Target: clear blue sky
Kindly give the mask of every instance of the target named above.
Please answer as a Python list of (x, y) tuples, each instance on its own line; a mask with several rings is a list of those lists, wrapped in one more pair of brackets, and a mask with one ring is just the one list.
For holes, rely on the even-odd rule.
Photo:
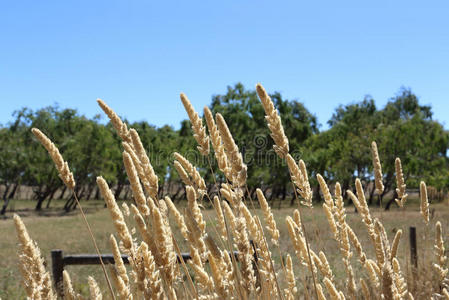
[(303, 102), (324, 126), (338, 105), (361, 100), (367, 94), (371, 94), (380, 108), (403, 86), (412, 88), (423, 104), (431, 104), (437, 120), (449, 125), (449, 7), (448, 1), (293, 1), (289, 2), (253, 1), (25, 1), (1, 1), (0, 9), (0, 123), (4, 124), (11, 120), (12, 111), (24, 106), (38, 108), (58, 102), (61, 107), (77, 108), (81, 113), (91, 117), (100, 112), (95, 101), (99, 96), (113, 107), (118, 113), (132, 121), (145, 120), (156, 125), (170, 124), (176, 128), (186, 116), (178, 96), (181, 91), (187, 94), (198, 111), (210, 103), (211, 95), (225, 92), (226, 86), (239, 82), (252, 89), (257, 82), (261, 82), (269, 92), (278, 91), (288, 98), (296, 98)]

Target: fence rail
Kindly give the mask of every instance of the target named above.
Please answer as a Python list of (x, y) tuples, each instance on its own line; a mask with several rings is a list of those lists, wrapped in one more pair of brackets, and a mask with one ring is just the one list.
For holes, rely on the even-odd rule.
[[(52, 273), (55, 286), (57, 292), (60, 297), (62, 297), (63, 289), (63, 275), (64, 267), (68, 265), (101, 265), (100, 257), (95, 254), (86, 254), (68, 255), (64, 255), (62, 250), (58, 249), (51, 250), (52, 269)], [(114, 258), (112, 254), (102, 254), (101, 259), (104, 264), (115, 264)], [(191, 259), (190, 253), (181, 253), (182, 258), (185, 262)], [(125, 264), (129, 264), (129, 259), (127, 255), (121, 255), (122, 259)], [(237, 258), (238, 251), (234, 251), (233, 255)], [(176, 260), (179, 264), (181, 261), (179, 255)]]
[[(62, 250), (56, 249), (51, 251), (52, 269), (52, 273), (54, 281), (55, 287), (59, 296), (63, 295), (62, 294), (63, 288), (63, 275), (64, 267), (68, 265), (101, 265), (100, 257), (95, 254), (64, 255)], [(102, 254), (101, 259), (104, 264), (115, 264), (114, 258), (112, 254)], [(182, 259), (185, 261), (192, 259), (189, 253), (182, 253)], [(129, 264), (129, 260), (127, 255), (121, 255), (122, 259), (125, 264)], [(178, 256), (178, 263), (180, 260)]]

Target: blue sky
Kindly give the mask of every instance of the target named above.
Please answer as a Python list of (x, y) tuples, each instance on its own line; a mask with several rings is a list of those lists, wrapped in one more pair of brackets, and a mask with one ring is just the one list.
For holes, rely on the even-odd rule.
[(381, 108), (402, 86), (409, 87), (420, 97), (421, 103), (432, 105), (435, 118), (449, 126), (449, 5), (447, 1), (259, 1), (66, 1), (0, 1), (0, 123), (4, 124), (11, 120), (12, 111), (24, 106), (38, 108), (58, 102), (61, 107), (77, 108), (81, 113), (91, 117), (100, 112), (95, 101), (100, 96), (121, 115), (132, 121), (146, 120), (155, 125), (169, 124), (177, 128), (186, 115), (179, 100), (179, 92), (185, 92), (198, 110), (210, 103), (211, 95), (225, 92), (226, 86), (239, 82), (252, 89), (260, 81), (269, 92), (279, 91), (287, 98), (301, 100), (324, 126), (338, 105), (362, 100), (369, 93)]

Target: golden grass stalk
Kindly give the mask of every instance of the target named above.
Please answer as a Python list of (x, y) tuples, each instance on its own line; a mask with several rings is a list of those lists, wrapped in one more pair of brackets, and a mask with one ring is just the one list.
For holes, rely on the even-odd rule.
[(334, 237), (340, 242), (340, 248), (342, 252), (343, 258), (350, 259), (352, 255), (350, 248), (349, 240), (348, 236), (346, 220), (346, 212), (344, 206), (343, 198), (341, 192), (341, 185), (337, 182), (335, 186), (335, 211), (334, 215), (337, 221), (338, 229), (338, 236)]
[(231, 208), (227, 202), (226, 201), (222, 201), (222, 205), (227, 224), (229, 225), (233, 232), (236, 228), (236, 218)]
[(329, 278), (325, 277), (323, 280), (325, 286), (330, 296), (330, 299), (335, 300), (342, 300), (342, 299), (339, 292), (333, 283)]
[(180, 163), (180, 164), (187, 172), (191, 178), (191, 180), (186, 180), (185, 177), (185, 172), (180, 171), (176, 166), (175, 164), (175, 168), (177, 168), (178, 173), (183, 180), (186, 185), (189, 185), (186, 183), (190, 182), (194, 183), (195, 187), (200, 194), (202, 195), (206, 193), (207, 189), (206, 185), (203, 178), (195, 167), (184, 157), (180, 154), (176, 152), (174, 154), (175, 159)]
[(386, 260), (385, 254), (386, 252), (381, 234), (380, 224), (378, 220), (376, 218), (375, 221), (375, 227), (374, 225), (375, 231), (375, 253), (378, 266), (380, 268), (383, 266)]
[(16, 214), (13, 215), (14, 223), (15, 225), (20, 247), (19, 254), (20, 270), (22, 274), (23, 282), (28, 297), (40, 299), (41, 298), (52, 299), (56, 299), (52, 286), (49, 273), (45, 270), (44, 262), (37, 244), (31, 239), (25, 226), (20, 217)]
[(95, 280), (92, 276), (88, 276), (88, 282), (89, 288), (90, 300), (102, 300), (103, 298), (102, 294), (97, 282)]
[(326, 296), (325, 295), (322, 287), (321, 284), (317, 284), (317, 296), (318, 300), (327, 300)]
[(261, 232), (260, 232), (255, 220), (251, 214), (249, 210), (246, 205), (242, 202), (239, 207), (240, 216), (242, 216), (246, 222), (246, 226), (250, 235), (250, 236), (254, 241), (258, 243), (262, 241), (262, 237), (263, 233)]
[(363, 299), (368, 300), (372, 299), (371, 298), (371, 294), (369, 290), (368, 286), (364, 279), (363, 280), (361, 277), (360, 282), (362, 289)]
[(337, 225), (335, 221), (334, 216), (330, 207), (325, 203), (323, 203), (323, 208), (327, 219), (331, 230), (334, 236), (337, 240), (338, 242), (339, 238), (339, 231), (337, 227)]
[[(330, 229), (334, 232), (334, 237), (339, 243), (340, 249), (342, 256), (343, 263), (345, 267), (346, 275), (347, 295), (352, 299), (354, 299), (356, 292), (356, 287), (353, 270), (350, 260), (352, 256), (352, 252), (350, 250), (350, 244), (348, 234), (348, 226), (346, 222), (346, 213), (343, 200), (341, 188), (340, 184), (337, 182), (335, 186), (335, 205), (333, 210), (335, 214), (331, 215), (329, 207), (325, 204), (326, 205), (325, 209), (329, 223), (332, 229), (334, 222), (337, 230)], [(358, 243), (357, 237), (355, 237), (355, 243)]]
[(188, 115), (192, 125), (192, 129), (194, 133), (193, 135), (195, 139), (199, 145), (197, 147), (199, 151), (202, 155), (207, 156), (209, 153), (210, 148), (209, 147), (209, 137), (207, 136), (205, 127), (203, 125), (202, 120), (194, 109), (191, 103), (185, 94), (181, 92), (180, 97), (182, 102)]
[(132, 210), (134, 215), (134, 219), (136, 223), (139, 232), (142, 237), (143, 240), (148, 246), (151, 250), (152, 254), (155, 258), (157, 264), (160, 265), (161, 263), (161, 259), (158, 250), (156, 246), (155, 240), (151, 231), (147, 226), (145, 222), (143, 217), (136, 206), (132, 204), (131, 207)]
[(402, 230), (400, 228), (396, 233), (392, 243), (391, 252), (391, 260), (396, 257), (398, 248), (399, 246), (399, 242), (402, 234)]
[(176, 277), (177, 263), (177, 258), (176, 253), (174, 249), (172, 238), (171, 230), (166, 224), (158, 208), (156, 207), (152, 210), (154, 233), (157, 248), (161, 258), (161, 264), (160, 268), (162, 271), (165, 280), (169, 286), (174, 282)]
[(220, 236), (225, 242), (227, 239), (227, 233), (225, 220), (222, 208), (218, 196), (214, 196), (214, 208), (216, 212), (218, 224), (218, 231), (220, 235)]
[(374, 226), (374, 222), (371, 216), (362, 185), (360, 180), (357, 178), (355, 182), (357, 196), (354, 195), (352, 191), (348, 190), (347, 192), (356, 207), (362, 218), (363, 223), (365, 224), (368, 230), (368, 233), (372, 242), (375, 247), (376, 245), (376, 234)]
[(257, 227), (258, 234), (257, 235), (258, 239), (256, 238), (254, 239), (255, 243), (256, 253), (258, 257), (258, 267), (259, 273), (261, 277), (260, 281), (262, 281), (261, 288), (261, 292), (271, 297), (278, 298), (278, 297), (283, 298), (282, 292), (279, 286), (273, 260), (271, 254), (267, 241), (266, 241), (261, 222), (257, 215), (253, 217), (253, 218)]
[(371, 145), (371, 147), (372, 157), (374, 170), (375, 180), (376, 193), (380, 195), (381, 194), (383, 193), (384, 189), (383, 181), (382, 176), (382, 170), (378, 152), (377, 145), (375, 141), (373, 141)]
[(322, 270), (321, 271), (323, 275), (333, 282), (334, 281), (334, 277), (331, 269), (325, 254), (323, 253), (325, 252), (320, 251), (318, 255), (318, 256), (320, 263), (321, 264), (318, 264)]
[(220, 113), (216, 113), (216, 118), (217, 126), (223, 141), (223, 144), (228, 161), (231, 168), (231, 179), (230, 179), (235, 187), (241, 187), (245, 186), (247, 177), (247, 168), (246, 164), (244, 164), (242, 155), (239, 151), (238, 147), (235, 142), (229, 129), (223, 117)]
[(122, 212), (124, 216), (129, 217), (130, 215), (130, 211), (129, 206), (125, 203), (127, 202), (123, 202), (122, 205)]
[(399, 262), (397, 258), (393, 258), (392, 261), (393, 273), (394, 281), (398, 298), (403, 299), (407, 296), (408, 292), (406, 280), (404, 278), (401, 271)]
[(110, 243), (115, 263), (115, 268), (117, 272), (117, 276), (120, 278), (124, 285), (121, 289), (127, 289), (126, 293), (130, 295), (129, 284), (129, 278), (127, 274), (127, 271), (120, 253), (119, 247), (113, 235), (111, 233), (110, 238)]
[(278, 229), (277, 228), (276, 222), (270, 207), (261, 189), (256, 189), (257, 198), (258, 198), (264, 217), (265, 223), (267, 224), (265, 228), (267, 229), (270, 234), (272, 243), (277, 246), (278, 244), (279, 246), (279, 240), (280, 234)]
[(304, 237), (302, 231), (295, 221), (289, 216), (286, 217), (287, 228), (297, 256), (301, 263), (307, 266), (311, 272), (314, 277), (316, 276), (316, 272), (315, 268), (316, 268), (313, 258), (313, 251), (310, 251), (308, 248)]
[(295, 223), (300, 234), (303, 234), (302, 227), (302, 225), (301, 216), (298, 209), (294, 209), (293, 216), (294, 223)]
[(424, 181), (421, 181), (420, 184), (420, 212), (423, 218), (425, 224), (428, 225), (429, 221), (429, 204), (427, 194), (427, 190), (426, 185)]
[(370, 259), (368, 259), (364, 265), (364, 266), (366, 269), (369, 276), (369, 278), (372, 284), (377, 288), (380, 286), (378, 274), (379, 276), (381, 275), (376, 263)]
[(209, 263), (211, 271), (212, 277), (211, 275), (215, 288), (215, 290), (218, 295), (221, 299), (226, 299), (229, 295), (227, 287), (227, 282), (224, 277), (222, 272), (224, 271), (220, 268), (216, 259), (212, 254), (212, 252), (209, 252)]
[(175, 160), (174, 162), (174, 166), (178, 174), (178, 175), (185, 185), (193, 185), (192, 181), (190, 179), (188, 174), (179, 161)]
[(146, 282), (145, 291), (144, 295), (146, 299), (160, 300), (164, 299), (164, 293), (161, 280), (159, 271), (157, 269), (154, 258), (151, 252), (144, 247), (144, 254), (143, 259), (146, 278)]
[(393, 276), (393, 272), (390, 263), (388, 261), (383, 264), (382, 273), (382, 299), (389, 299), (393, 300), (397, 292), (394, 281)]
[(69, 274), (65, 269), (63, 272), (63, 277), (64, 295), (64, 299), (69, 300), (77, 300), (78, 298), (78, 296), (74, 290), (72, 284)]
[(290, 154), (287, 154), (286, 159), (287, 163), (290, 173), (291, 178), (293, 182), (297, 188), (299, 195), (305, 200), (300, 203), (304, 205), (312, 208), (312, 193), (309, 182), (306, 167), (303, 161), (301, 159), (298, 165), (294, 159)]
[(223, 254), (216, 244), (214, 240), (210, 236), (206, 236), (206, 243), (209, 250), (209, 254), (208, 256), (211, 273), (215, 288), (215, 292), (219, 295), (220, 298), (226, 299), (230, 292), (230, 282), (227, 277), (227, 275), (225, 271), (227, 267)]
[(240, 266), (240, 271), (242, 275), (241, 285), (249, 296), (255, 289), (256, 279), (254, 274), (254, 270), (252, 264), (252, 258), (253, 252), (249, 242), (246, 226), (246, 221), (242, 218), (237, 218), (236, 223), (236, 228), (234, 232), (234, 236), (238, 251), (238, 255)]
[(286, 300), (294, 300), (297, 292), (295, 275), (293, 270), (293, 266), (291, 256), (287, 253), (285, 268), (285, 280), (287, 284), (287, 288), (285, 289), (284, 290)]
[(348, 237), (356, 251), (358, 255), (360, 262), (363, 265), (361, 266), (365, 265), (366, 259), (366, 255), (363, 250), (362, 246), (357, 236), (352, 229), (347, 223), (346, 225), (346, 229), (348, 236)]
[(408, 196), (408, 194), (406, 194), (406, 185), (404, 179), (402, 167), (400, 158), (396, 158), (395, 160), (395, 164), (396, 178), (397, 186), (396, 190), (399, 199), (395, 199), (396, 203), (401, 207), (404, 207), (405, 204)]
[(281, 120), (279, 114), (275, 108), (273, 103), (266, 91), (259, 82), (256, 86), (256, 90), (264, 108), (266, 116), (265, 117), (273, 139), (275, 143), (273, 147), (275, 151), (281, 158), (285, 158), (289, 151), (289, 143), (284, 131)]
[(229, 202), (234, 209), (238, 209), (238, 208), (243, 197), (243, 190), (239, 188), (233, 188), (232, 185), (226, 183), (222, 183), (221, 186), (220, 190), (220, 194)]
[(47, 151), (55, 164), (56, 168), (59, 172), (59, 176), (66, 186), (71, 190), (73, 190), (75, 186), (75, 181), (72, 173), (69, 168), (68, 163), (64, 161), (62, 156), (59, 151), (59, 150), (49, 138), (37, 128), (32, 128), (32, 132), (44, 147)]
[(142, 189), (137, 172), (131, 157), (128, 152), (123, 151), (123, 160), (125, 167), (127, 175), (131, 185), (132, 192), (138, 208), (142, 215), (148, 216), (150, 212), (147, 203), (146, 198)]
[(120, 238), (123, 243), (124, 248), (127, 250), (128, 254), (131, 253), (134, 246), (133, 244), (132, 237), (126, 224), (122, 213), (117, 204), (114, 196), (112, 192), (106, 182), (102, 177), (97, 177), (97, 184), (99, 188), (101, 194), (105, 201), (112, 218), (115, 227), (118, 234)]
[(165, 202), (167, 203), (168, 207), (172, 213), (177, 224), (180, 229), (181, 233), (186, 240), (188, 235), (188, 230), (183, 216), (182, 215), (178, 210), (172, 201), (167, 195), (165, 198)]
[(332, 212), (334, 207), (334, 202), (328, 187), (323, 177), (319, 174), (317, 174), (317, 179), (319, 183), (320, 187), (324, 197), (325, 203), (331, 210)]
[(186, 190), (188, 203), (188, 207), (190, 211), (194, 217), (197, 224), (200, 229), (202, 234), (204, 234), (206, 226), (206, 222), (205, 222), (197, 201), (197, 196), (194, 188), (190, 186), (186, 186)]
[(449, 270), (446, 266), (447, 261), (447, 257), (445, 254), (445, 250), (442, 229), (441, 222), (439, 221), (438, 220), (435, 226), (435, 241), (434, 250), (436, 261), (436, 262), (433, 266), (437, 272), (439, 279), (439, 281), (442, 281), (447, 275), (449, 271)]
[(201, 230), (195, 218), (191, 208), (185, 209), (186, 223), (189, 232), (188, 236), (188, 240), (191, 246), (197, 249), (201, 257), (202, 261), (206, 261), (208, 256), (207, 249), (206, 245), (204, 241), (205, 231)]
[(137, 132), (135, 129), (130, 129), (130, 135), (132, 139), (133, 147), (134, 148), (140, 163), (140, 168), (141, 166), (143, 172), (141, 180), (149, 183), (147, 192), (153, 199), (157, 199), (158, 189), (158, 177), (155, 173), (153, 168), (151, 164), (145, 149)]
[(127, 126), (120, 118), (103, 100), (99, 99), (97, 99), (97, 101), (99, 105), (109, 118), (112, 124), (120, 138), (124, 141), (131, 144), (132, 142)]
[(224, 173), (227, 178), (231, 179), (228, 166), (228, 160), (222, 141), (220, 134), (214, 119), (212, 113), (206, 105), (204, 108), (204, 114), (209, 132), (216, 159), (218, 163), (218, 168)]
[(144, 264), (144, 257), (148, 251), (148, 247), (145, 242), (142, 241), (138, 247), (135, 253), (130, 261), (130, 264), (132, 268), (132, 272), (135, 286), (137, 287), (137, 291), (135, 293), (137, 298), (138, 298), (145, 294), (146, 290), (145, 279), (146, 276)]
[(446, 300), (449, 300), (449, 292), (445, 287), (442, 292), (444, 297), (445, 297)]

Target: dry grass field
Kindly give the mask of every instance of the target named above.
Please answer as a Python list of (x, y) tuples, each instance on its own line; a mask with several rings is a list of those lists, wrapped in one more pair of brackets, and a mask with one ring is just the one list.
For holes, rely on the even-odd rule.
[[(40, 215), (31, 210), (32, 203), (27, 201), (16, 201), (15, 208), (22, 217), (32, 238), (38, 243), (47, 264), (47, 269), (51, 270), (50, 250), (55, 249), (61, 249), (67, 254), (95, 253), (94, 248), (78, 211), (68, 214), (63, 214), (57, 207)], [(443, 203), (431, 205), (434, 214), (427, 232), (425, 232), (417, 201), (412, 199), (404, 212), (396, 208), (387, 212), (372, 208), (372, 215), (382, 220), (391, 242), (397, 229), (402, 229), (404, 233), (401, 239), (398, 255), (405, 277), (409, 279), (409, 288), (417, 285), (420, 281), (412, 282), (409, 267), (409, 257), (408, 230), (409, 226), (416, 226), (418, 235), (418, 252), (421, 271), (425, 272), (424, 266), (434, 259), (433, 249), (434, 239), (433, 232), (435, 220), (441, 220), (446, 241), (449, 230), (449, 206)], [(7, 213), (7, 219), (0, 220), (0, 232), (2, 236), (0, 244), (0, 298), (5, 299), (24, 299), (26, 295), (21, 283), (21, 277), (19, 271), (17, 253), (18, 242), (11, 213)], [(303, 209), (303, 216), (310, 239), (312, 249), (317, 252), (326, 250), (327, 257), (336, 278), (337, 288), (344, 290), (346, 276), (337, 243), (332, 237), (326, 217), (320, 205), (315, 205), (314, 209)], [(84, 208), (87, 212), (87, 218), (93, 229), (95, 238), (100, 248), (103, 253), (110, 253), (109, 235), (115, 232), (108, 209), (103, 208), (104, 204), (103, 200), (84, 202)], [(84, 296), (88, 295), (87, 277), (91, 275), (98, 281), (103, 293), (107, 295), (106, 285), (100, 266), (66, 266), (72, 278), (75, 290)], [(280, 232), (280, 248), (284, 258), (287, 252), (294, 257), (294, 250), (286, 226), (285, 217), (292, 214), (293, 208), (272, 209)], [(347, 210), (347, 222), (355, 231), (369, 257), (375, 256), (363, 223), (351, 205)], [(309, 274), (295, 261), (295, 273), (298, 278), (297, 286), (301, 294), (304, 290), (304, 279), (307, 278), (307, 284), (311, 284)], [(215, 220), (215, 211), (205, 208), (204, 213), (209, 234), (216, 237), (214, 230)], [(360, 265), (355, 254), (351, 260), (356, 274), (361, 274)], [(279, 267), (280, 261), (279, 251), (273, 248), (274, 261)], [(175, 231), (177, 241), (183, 241), (179, 231)], [(181, 251), (188, 252), (187, 244), (181, 245)], [(128, 221), (131, 229), (134, 223), (131, 217)], [(261, 217), (261, 211), (257, 208), (255, 213)], [(140, 239), (137, 232), (135, 236)], [(177, 205), (182, 207), (183, 203)], [(174, 221), (172, 225), (176, 227)]]
[[(56, 299), (50, 276), (49, 255), (51, 249), (60, 249), (70, 254), (114, 252), (115, 266), (101, 267), (68, 267), (64, 274), (64, 283), (55, 290), (64, 294), (64, 299), (84, 299), (88, 294), (90, 299), (141, 299), (287, 299), (338, 299), (424, 299), (449, 297), (449, 283), (447, 263), (447, 241), (449, 210), (445, 203), (433, 204), (424, 181), (420, 182), (419, 194), (407, 194), (400, 158), (395, 159), (397, 203), (402, 209), (393, 208), (387, 212), (380, 208), (368, 208), (362, 181), (357, 177), (354, 189), (348, 189), (345, 200), (339, 182), (331, 191), (321, 174), (315, 174), (325, 203), (313, 205), (313, 194), (304, 160), (296, 161), (290, 153), (289, 142), (284, 132), (279, 115), (266, 91), (259, 83), (255, 88), (263, 106), (276, 154), (286, 161), (291, 181), (294, 186), (297, 208), (276, 206), (268, 203), (262, 190), (257, 189), (257, 199), (251, 199), (247, 182), (248, 168), (222, 115), (216, 112), (215, 121), (207, 106), (204, 111), (209, 134), (186, 96), (181, 93), (181, 100), (189, 116), (199, 152), (209, 159), (211, 141), (218, 165), (226, 180), (220, 184), (219, 195), (209, 195), (204, 179), (196, 167), (178, 152), (174, 153), (174, 167), (185, 185), (187, 202), (173, 204), (168, 197), (160, 198), (159, 182), (137, 131), (128, 127), (101, 99), (97, 102), (108, 116), (123, 142), (123, 161), (135, 203), (123, 207), (117, 202), (105, 179), (100, 176), (95, 179), (108, 210), (101, 201), (83, 201), (85, 214), (63, 215), (57, 208), (38, 215), (31, 213), (28, 202), (17, 202), (14, 208), (22, 217), (16, 215), (1, 223), (2, 241), (2, 292), (7, 299), (28, 297), (32, 299)], [(75, 178), (56, 146), (43, 132), (33, 127), (32, 132), (49, 153), (62, 180), (71, 192), (75, 191)], [(371, 148), (376, 195), (384, 192), (382, 169), (376, 142), (372, 141)], [(407, 243), (410, 225), (416, 229), (416, 266), (410, 262), (411, 252)], [(175, 257), (185, 251), (193, 257), (188, 264), (178, 264)], [(129, 255), (130, 266), (124, 266), (120, 253)], [(14, 259), (19, 240), (21, 267)], [(21, 290), (18, 269), (22, 274), (25, 284)], [(358, 212), (351, 206), (344, 207), (350, 198)], [(13, 224), (18, 232), (18, 239), (14, 236)], [(236, 250), (237, 259), (228, 253)]]

